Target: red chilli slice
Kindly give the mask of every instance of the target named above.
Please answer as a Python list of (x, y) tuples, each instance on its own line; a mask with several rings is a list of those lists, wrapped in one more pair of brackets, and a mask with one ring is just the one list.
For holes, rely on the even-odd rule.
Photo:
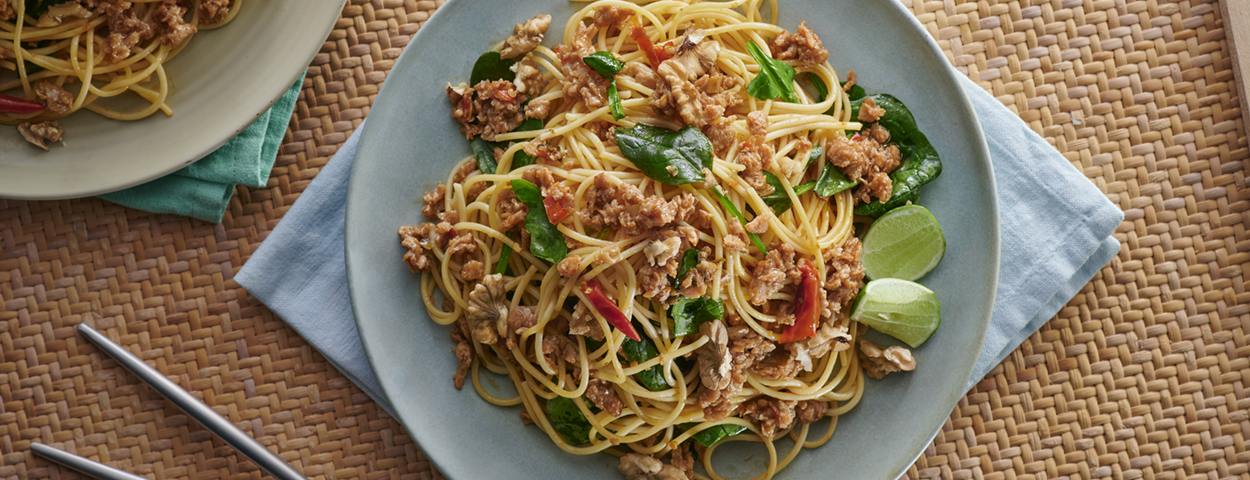
[(14, 97), (6, 95), (0, 95), (0, 112), (7, 113), (34, 113), (42, 111), (46, 108), (43, 104), (38, 102)]
[(582, 293), (590, 303), (592, 307), (612, 325), (622, 332), (629, 338), (635, 341), (640, 341), (640, 336), (619, 308), (603, 291), (597, 281), (592, 279), (584, 282), (581, 286)]
[(565, 218), (569, 215), (570, 211), (564, 203), (558, 201), (552, 197), (544, 197), (543, 202), (548, 220), (554, 225), (558, 225)]
[(814, 336), (819, 322), (821, 300), (820, 295), (821, 287), (815, 268), (809, 260), (803, 259), (799, 267), (801, 278), (797, 294), (794, 324), (788, 326), (778, 338), (778, 343), (788, 343)]
[(647, 35), (635, 15), (628, 22), (628, 30), (630, 35), (646, 55), (653, 69), (658, 67), (661, 62), (669, 58), (669, 56), (664, 49), (656, 47)]

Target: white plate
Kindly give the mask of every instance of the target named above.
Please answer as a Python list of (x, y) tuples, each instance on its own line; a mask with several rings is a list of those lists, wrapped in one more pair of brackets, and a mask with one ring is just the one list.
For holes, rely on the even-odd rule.
[(108, 119), (88, 111), (80, 111), (60, 121), (65, 130), (64, 144), (56, 144), (47, 152), (26, 143), (12, 126), (0, 125), (0, 197), (23, 199), (57, 199), (97, 195), (136, 185), (162, 176), (202, 158), (239, 133), (263, 113), (299, 78), (323, 45), (346, 0), (248, 0), (234, 20), (222, 28), (197, 33), (186, 48), (165, 66), (172, 87), (168, 102), (175, 114), (169, 118), (160, 111), (143, 120), (128, 122)]
[[(483, 400), (470, 384), (456, 391), (451, 380), (457, 364), (447, 329), (430, 321), (420, 294), (420, 279), (403, 264), (397, 228), (423, 222), (420, 195), (446, 176), (452, 166), (469, 154), (469, 145), (450, 116), (444, 85), (467, 81), (475, 58), (511, 33), (513, 25), (541, 12), (554, 16), (547, 43), (560, 36), (569, 15), (586, 4), (559, 0), (450, 0), (425, 24), (395, 64), (374, 105), (361, 138), (350, 181), (345, 226), (345, 249), (350, 297), (364, 350), (383, 390), (403, 424), (447, 477), (457, 479), (622, 478), (611, 455), (576, 456), (562, 451), (538, 427), (521, 425), (518, 407), (498, 407)], [(868, 381), (861, 403), (840, 419), (832, 441), (819, 448), (803, 450), (776, 480), (828, 478), (843, 479), (891, 479), (905, 471), (928, 444), (963, 394), (986, 332), (993, 305), (999, 258), (998, 210), (989, 155), (974, 112), (946, 58), (914, 17), (896, 2), (885, 0), (780, 0), (780, 25), (792, 31), (804, 19), (831, 50), (830, 64), (843, 75), (852, 68), (869, 92), (892, 93), (907, 105), (943, 160), (943, 174), (922, 190), (919, 203), (929, 208), (943, 226), (948, 246), (943, 262), (920, 281), (937, 292), (942, 308), (942, 325), (916, 353), (919, 367), (913, 372)], [(717, 470), (731, 478), (750, 478), (762, 471), (767, 455), (761, 446), (739, 442), (722, 447), (715, 456)]]

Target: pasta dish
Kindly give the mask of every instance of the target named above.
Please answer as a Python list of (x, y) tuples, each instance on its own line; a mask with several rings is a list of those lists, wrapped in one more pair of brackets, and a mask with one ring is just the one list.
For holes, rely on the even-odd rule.
[[(138, 120), (160, 111), (167, 115), (174, 113), (166, 102), (170, 84), (163, 64), (178, 54), (197, 31), (217, 28), (231, 21), (240, 9), (243, 0), (0, 0), (0, 68), (8, 74), (0, 78), (0, 122), (17, 125), (18, 130), (27, 141), (46, 150), (49, 142), (60, 142), (64, 132), (57, 119), (83, 109), (117, 120)], [(147, 102), (146, 106), (134, 111), (118, 111), (95, 101), (124, 94), (135, 95)]]
[[(887, 94), (868, 95), (851, 72), (842, 78), (831, 66), (821, 39), (803, 22), (790, 31), (761, 19), (778, 17), (778, 5), (761, 0), (632, 2), (603, 0), (588, 4), (566, 21), (554, 48), (541, 44), (554, 19), (543, 13), (516, 25), (512, 35), (476, 60), (468, 82), (445, 85), (451, 113), (472, 149), (424, 199), (424, 223), (399, 228), (405, 263), (421, 278), (421, 294), (433, 321), (450, 327), (458, 367), (452, 378), (457, 389), (469, 380), (482, 398), (497, 405), (523, 405), (520, 421), (542, 428), (561, 449), (575, 454), (610, 453), (621, 457), (620, 470), (629, 479), (721, 478), (711, 463), (718, 446), (734, 441), (760, 442), (767, 452), (766, 479), (785, 468), (802, 449), (820, 446), (833, 436), (839, 416), (855, 407), (865, 388), (865, 378), (915, 369), (916, 359), (905, 346), (881, 346), (862, 337), (867, 326), (850, 315), (866, 282), (860, 229), (894, 208), (916, 202), (921, 186), (939, 176), (940, 161), (902, 102)], [(501, 399), (482, 387), (483, 370), (509, 377), (518, 395)], [(794, 446), (782, 448), (776, 440), (789, 436)]]

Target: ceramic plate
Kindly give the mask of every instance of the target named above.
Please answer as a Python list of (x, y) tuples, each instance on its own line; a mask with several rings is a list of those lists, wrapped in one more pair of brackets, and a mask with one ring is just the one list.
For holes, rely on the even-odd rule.
[[(196, 34), (185, 49), (165, 66), (171, 85), (168, 102), (175, 113), (171, 118), (160, 112), (139, 121), (127, 122), (108, 119), (87, 111), (78, 112), (60, 121), (66, 131), (64, 144), (56, 144), (47, 152), (27, 144), (13, 127), (0, 125), (0, 198), (53, 199), (90, 196), (122, 189), (168, 174), (209, 154), (244, 129), (263, 113), (299, 78), (322, 46), (346, 0), (253, 0), (245, 2), (236, 18), (226, 26)], [(138, 107), (139, 101), (108, 104)]]
[[(441, 471), (455, 479), (510, 478), (619, 478), (616, 458), (607, 455), (575, 456), (562, 451), (538, 428), (521, 426), (518, 407), (498, 407), (483, 401), (470, 385), (457, 392), (450, 381), (456, 365), (447, 329), (430, 322), (419, 294), (419, 280), (400, 260), (403, 253), (396, 232), (399, 226), (422, 222), (420, 197), (470, 151), (450, 115), (443, 85), (465, 81), (477, 56), (511, 33), (513, 24), (543, 12), (555, 16), (548, 44), (580, 5), (558, 0), (450, 0), (425, 24), (392, 69), (366, 124), (351, 177), (346, 223), (346, 256), (351, 298), (362, 342), (380, 384), (402, 422)], [(964, 392), (991, 314), (998, 264), (998, 218), (990, 160), (974, 113), (945, 57), (911, 14), (892, 1), (781, 0), (781, 26), (793, 30), (805, 19), (831, 50), (830, 62), (840, 72), (855, 69), (861, 85), (896, 95), (908, 105), (945, 161), (943, 175), (923, 190), (921, 203), (933, 211), (948, 236), (948, 249), (941, 265), (922, 280), (939, 294), (944, 324), (917, 353), (918, 370), (869, 382), (862, 403), (841, 419), (833, 439), (821, 448), (803, 451), (779, 478), (891, 479), (903, 472), (930, 441)], [(760, 472), (767, 455), (759, 448), (741, 442), (743, 455), (717, 453), (723, 464), (717, 470), (739, 479)]]

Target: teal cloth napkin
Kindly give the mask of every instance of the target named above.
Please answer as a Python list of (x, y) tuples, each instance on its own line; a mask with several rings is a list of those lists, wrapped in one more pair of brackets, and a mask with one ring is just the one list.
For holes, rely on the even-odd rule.
[(204, 158), (164, 177), (134, 187), (98, 196), (104, 199), (129, 207), (155, 213), (167, 213), (192, 217), (212, 223), (220, 223), (237, 185), (256, 187), (265, 186), (275, 161), (277, 152), (294, 109), (303, 81), (302, 75), (274, 105), (238, 135)]

